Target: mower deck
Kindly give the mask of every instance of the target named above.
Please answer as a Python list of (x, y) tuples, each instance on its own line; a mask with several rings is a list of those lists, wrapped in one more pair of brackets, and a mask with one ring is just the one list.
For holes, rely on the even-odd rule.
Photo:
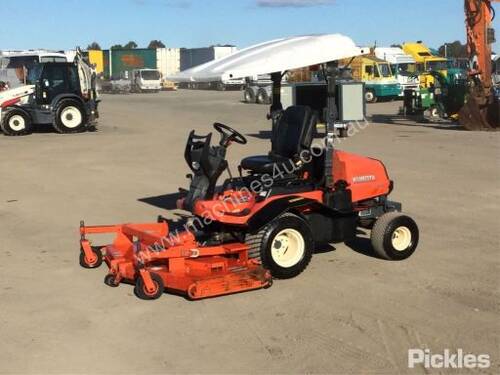
[[(80, 264), (87, 268), (96, 268), (104, 261), (110, 269), (105, 279), (105, 283), (111, 286), (117, 286), (123, 281), (136, 284), (136, 293), (140, 298), (151, 299), (158, 298), (164, 290), (187, 295), (191, 300), (269, 287), (272, 283), (271, 274), (255, 261), (248, 259), (247, 245), (237, 242), (212, 246), (200, 246), (191, 232), (183, 232), (170, 235), (167, 222), (155, 223), (111, 225), (105, 226), (85, 226), (83, 221), (80, 226), (81, 244)], [(116, 233), (113, 243), (100, 247), (93, 247), (86, 237), (87, 234), (103, 234), (106, 233)]]

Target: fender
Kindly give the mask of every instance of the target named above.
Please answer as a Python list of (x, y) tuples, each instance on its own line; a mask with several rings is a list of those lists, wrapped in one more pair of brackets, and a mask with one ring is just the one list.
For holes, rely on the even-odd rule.
[(73, 99), (77, 101), (82, 105), (85, 110), (86, 108), (85, 103), (79, 95), (73, 94), (64, 93), (58, 95), (54, 97), (51, 103), (51, 107), (53, 111), (55, 111), (60, 101), (67, 99)]
[(249, 219), (247, 223), (247, 226), (250, 232), (255, 232), (280, 215), (286, 212), (295, 211), (300, 208), (308, 206), (322, 206), (319, 202), (313, 199), (302, 197), (299, 195), (293, 195), (274, 200), (262, 208)]
[(0, 108), (0, 121), (2, 121), (3, 116), (11, 110), (15, 110), (13, 109), (23, 112), (32, 122), (33, 120), (33, 119), (29, 111), (28, 111), (24, 108), (22, 106), (16, 105), (11, 105), (13, 106), (3, 107), (5, 108)]

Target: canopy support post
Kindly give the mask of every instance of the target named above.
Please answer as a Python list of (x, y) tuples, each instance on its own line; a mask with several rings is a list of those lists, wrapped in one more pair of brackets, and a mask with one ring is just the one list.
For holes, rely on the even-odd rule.
[[(282, 113), (283, 107), (281, 101), (281, 90), (282, 72), (275, 72), (271, 73), (272, 87), (272, 101), (269, 112), (268, 117), (272, 122), (272, 134), (278, 133), (275, 131)], [(273, 146), (276, 141), (272, 135), (271, 142)]]
[(336, 79), (338, 71), (338, 62), (334, 61), (326, 63), (326, 76), (325, 78), (327, 82), (327, 105), (326, 144), (325, 167), (325, 182), (327, 187), (332, 187), (334, 183), (333, 168), (334, 137), (335, 135), (335, 122), (338, 117), (338, 110), (336, 104)]

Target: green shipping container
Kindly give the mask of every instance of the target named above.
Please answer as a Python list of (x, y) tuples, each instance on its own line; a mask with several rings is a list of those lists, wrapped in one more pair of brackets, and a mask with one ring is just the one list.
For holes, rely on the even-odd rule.
[(104, 56), (104, 70), (109, 77), (118, 78), (123, 75), (124, 72), (134, 70), (132, 69), (145, 68), (156, 69), (157, 62), (156, 49), (112, 49), (114, 50), (105, 51)]

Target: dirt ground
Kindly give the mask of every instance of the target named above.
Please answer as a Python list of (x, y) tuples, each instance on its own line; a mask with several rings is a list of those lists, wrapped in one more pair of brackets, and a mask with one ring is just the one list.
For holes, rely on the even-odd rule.
[(178, 91), (156, 94), (104, 96), (98, 132), (70, 135), (40, 132), (24, 137), (0, 137), (0, 373), (30, 374), (57, 373), (65, 374), (248, 373), (433, 373), (421, 367), (410, 370), (407, 366), (408, 348), (428, 348), (434, 353), (443, 353), (444, 349), (490, 354), (493, 365), (487, 373), (500, 373), (499, 272), (500, 133), (468, 132), (451, 127), (412, 123), (395, 116), (399, 102), (368, 105), (372, 123), (363, 131), (342, 142), (340, 148), (382, 159), (396, 185), (390, 198), (403, 202), (403, 209), (419, 223), (421, 239), (418, 250), (410, 259), (400, 262), (384, 261), (371, 256), (368, 240), (362, 237), (353, 245), (337, 244), (317, 252), (306, 272), (294, 279), (275, 282), (273, 288), (194, 302), (168, 294), (155, 301), (138, 300), (128, 284), (113, 289), (103, 284), (106, 269), (84, 270), (78, 265), (78, 224), (82, 218), (89, 224), (154, 221), (158, 214), (167, 215), (167, 194), (187, 185), (183, 150), (188, 132), (193, 128), (202, 133), (209, 132), (214, 121), (224, 122), (248, 135), (248, 145), (232, 145), (228, 156), (234, 168), (243, 156), (267, 152), (270, 146), (265, 106), (241, 104), (239, 92)]

